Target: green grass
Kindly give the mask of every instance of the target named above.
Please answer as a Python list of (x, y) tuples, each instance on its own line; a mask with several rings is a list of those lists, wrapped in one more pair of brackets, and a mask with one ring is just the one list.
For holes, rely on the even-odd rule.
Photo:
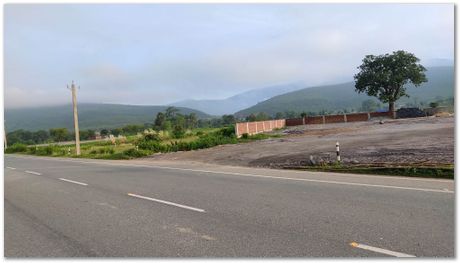
[(201, 149), (213, 147), (218, 145), (227, 144), (243, 143), (257, 140), (261, 140), (273, 137), (280, 137), (280, 135), (258, 134), (244, 138), (237, 139), (234, 134), (233, 127), (225, 128), (207, 128), (195, 129), (187, 136), (183, 138), (172, 138), (167, 134), (162, 137), (155, 136), (148, 140), (144, 139), (144, 137), (140, 138), (136, 135), (127, 137), (125, 141), (116, 140), (116, 145), (109, 141), (103, 141), (83, 143), (80, 145), (81, 153), (80, 157), (76, 155), (75, 145), (59, 145), (37, 146), (15, 145), (7, 149), (6, 153), (17, 153), (44, 156), (78, 158), (107, 159), (129, 159), (138, 158), (161, 152), (168, 152), (185, 151)]

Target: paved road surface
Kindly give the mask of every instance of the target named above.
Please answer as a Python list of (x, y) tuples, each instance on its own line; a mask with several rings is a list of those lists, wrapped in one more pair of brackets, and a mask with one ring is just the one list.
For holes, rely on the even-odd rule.
[(259, 169), (179, 163), (162, 164), (138, 161), (102, 161), (78, 159), (42, 158), (14, 155), (5, 155), (5, 194), (4, 198), (5, 220), (5, 257), (273, 257), (382, 257), (405, 256), (428, 257), (454, 257), (454, 182), (450, 180), (381, 177)]

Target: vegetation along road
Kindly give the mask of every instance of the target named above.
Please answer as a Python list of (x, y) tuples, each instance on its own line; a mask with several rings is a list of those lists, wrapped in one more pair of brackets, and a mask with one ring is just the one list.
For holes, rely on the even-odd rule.
[(401, 166), (422, 167), (426, 166), (435, 167), (450, 167), (453, 178), (455, 117), (431, 117), (425, 118), (386, 120), (381, 125), (378, 118), (367, 122), (343, 123), (320, 125), (294, 126), (274, 133), (282, 136), (250, 142), (249, 144), (236, 144), (228, 145), (190, 152), (179, 152), (155, 155), (147, 158), (154, 160), (211, 163), (226, 165), (279, 168), (295, 166), (308, 167), (310, 156), (326, 162), (335, 162), (335, 144), (339, 140), (341, 147), (342, 164), (349, 166)]

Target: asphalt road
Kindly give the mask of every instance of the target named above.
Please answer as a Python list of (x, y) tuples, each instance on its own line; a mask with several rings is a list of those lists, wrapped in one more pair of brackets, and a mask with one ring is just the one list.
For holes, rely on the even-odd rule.
[(455, 245), (454, 180), (423, 179), (286, 171), (179, 163), (166, 166), (151, 162), (113, 161), (74, 159), (43, 158), (13, 155), (5, 155), (4, 240), (5, 257), (163, 257), (384, 257), (405, 256), (428, 257), (453, 257)]

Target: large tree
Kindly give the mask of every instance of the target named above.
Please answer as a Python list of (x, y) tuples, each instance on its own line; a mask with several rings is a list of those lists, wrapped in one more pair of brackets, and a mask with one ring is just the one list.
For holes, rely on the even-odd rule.
[(50, 135), (55, 142), (59, 142), (67, 140), (69, 136), (68, 130), (65, 128), (52, 128), (54, 129), (50, 129), (49, 132)]
[(362, 65), (357, 68), (361, 71), (354, 76), (355, 82), (355, 90), (359, 93), (365, 93), (370, 96), (375, 96), (381, 101), (389, 104), (389, 110), (394, 116), (395, 106), (395, 102), (400, 98), (404, 96), (409, 97), (406, 91), (405, 84), (412, 83), (417, 87), (422, 83), (427, 81), (425, 74), (426, 69), (419, 63), (419, 59), (412, 54), (405, 51), (396, 51), (391, 54), (379, 55), (380, 56), (368, 55), (364, 58)]
[(165, 114), (166, 119), (171, 119), (175, 117), (179, 111), (180, 110), (174, 107), (171, 106), (167, 108), (166, 107)]
[(159, 130), (162, 129), (163, 126), (165, 121), (166, 121), (166, 117), (164, 113), (162, 112), (158, 112), (154, 122), (155, 127)]
[(192, 129), (196, 127), (198, 120), (196, 113), (193, 112), (188, 115), (185, 115), (186, 122), (186, 126), (187, 128), (191, 128)]

